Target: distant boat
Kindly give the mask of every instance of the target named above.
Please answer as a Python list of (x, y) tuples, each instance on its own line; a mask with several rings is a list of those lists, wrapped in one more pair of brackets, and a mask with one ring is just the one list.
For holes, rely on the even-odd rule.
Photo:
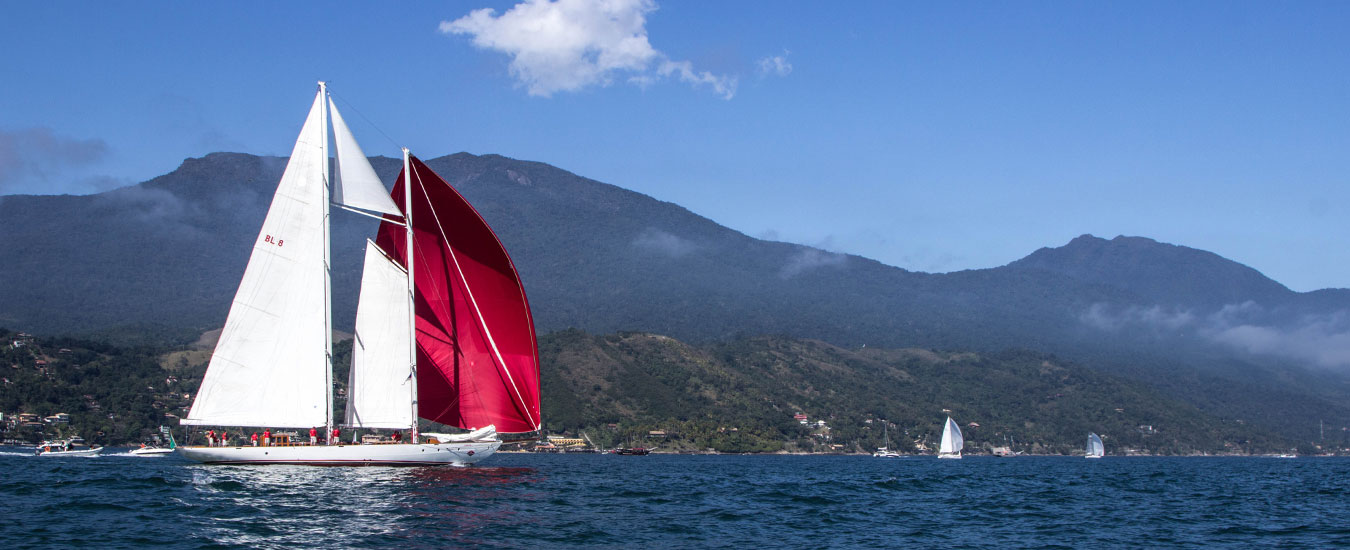
[(174, 453), (176, 448), (176, 443), (169, 428), (165, 426), (161, 426), (160, 431), (167, 439), (168, 445), (166, 448), (159, 445), (158, 436), (155, 443), (148, 445), (143, 444), (140, 448), (129, 451), (132, 456), (149, 457), (166, 456)]
[(1098, 435), (1090, 432), (1088, 438), (1085, 455), (1085, 458), (1102, 458), (1104, 455), (1104, 447), (1102, 441)]
[(45, 441), (37, 447), (36, 454), (39, 456), (92, 456), (97, 455), (102, 451), (103, 447), (99, 446), (90, 446), (81, 438), (77, 436), (62, 440)]
[(625, 448), (621, 447), (622, 448), (617, 448), (611, 451), (611, 454), (624, 455), (646, 455), (650, 454), (651, 450), (644, 447)]
[(942, 459), (960, 459), (964, 441), (959, 427), (949, 415), (946, 421), (942, 436), (937, 458)]
[(885, 429), (884, 436), (886, 445), (877, 449), (873, 454), (873, 457), (882, 458), (899, 458), (902, 456), (895, 451), (889, 450), (888, 422), (883, 424)]
[[(517, 270), (493, 230), (455, 189), (403, 148), (403, 170), (391, 196), (376, 175), (321, 83), (275, 192), (199, 390), (183, 425), (325, 429), (318, 444), (274, 438), (260, 446), (179, 446), (176, 451), (191, 460), (212, 464), (403, 465), (468, 465), (494, 454), (502, 443), (496, 432), (527, 433), (541, 429), (538, 354), (533, 321)], [(330, 205), (382, 220), (375, 241), (367, 240), (356, 318), (345, 421), (334, 416), (330, 266)], [(340, 427), (410, 431), (409, 439), (385, 444), (342, 443), (337, 436)], [(418, 418), (473, 431), (469, 435), (419, 434)], [(337, 161), (330, 173), (329, 144), (330, 114)]]

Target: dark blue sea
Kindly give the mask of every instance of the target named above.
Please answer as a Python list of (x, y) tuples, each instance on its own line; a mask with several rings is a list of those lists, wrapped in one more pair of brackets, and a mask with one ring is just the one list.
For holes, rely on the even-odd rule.
[(1350, 458), (1106, 458), (1099, 461), (1065, 457), (967, 458), (956, 462), (914, 457), (892, 460), (847, 456), (652, 456), (499, 454), (474, 468), (356, 468), (199, 466), (174, 458), (140, 458), (116, 454), (90, 458), (38, 458), (13, 450), (0, 452), (0, 548), (474, 548), (888, 548), (901, 546), (951, 548), (1318, 548), (1350, 546)]

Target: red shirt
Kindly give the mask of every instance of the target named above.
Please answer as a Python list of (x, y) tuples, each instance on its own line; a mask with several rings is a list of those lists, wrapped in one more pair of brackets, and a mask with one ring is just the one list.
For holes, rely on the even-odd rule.
[(309, 432), (310, 437), (315, 437), (317, 436), (317, 432), (315, 428), (311, 428)]

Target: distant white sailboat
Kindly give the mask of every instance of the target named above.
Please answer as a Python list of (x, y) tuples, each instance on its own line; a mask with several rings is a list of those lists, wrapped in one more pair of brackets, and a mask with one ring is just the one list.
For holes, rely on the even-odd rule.
[(1093, 459), (1094, 458), (1102, 458), (1104, 455), (1104, 447), (1102, 441), (1098, 435), (1090, 432), (1088, 438), (1085, 455), (1085, 458)]
[(885, 430), (884, 435), (886, 446), (880, 447), (873, 453), (873, 457), (882, 458), (901, 458), (900, 454), (889, 449), (888, 424), (888, 422), (883, 423)]
[(949, 415), (944, 428), (937, 458), (944, 459), (960, 459), (964, 441), (959, 427)]

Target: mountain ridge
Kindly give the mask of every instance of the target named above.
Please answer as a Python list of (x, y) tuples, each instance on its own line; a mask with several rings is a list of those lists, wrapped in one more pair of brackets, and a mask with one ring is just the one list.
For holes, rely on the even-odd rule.
[[(749, 237), (679, 206), (545, 164), (492, 155), (459, 153), (425, 161), (468, 199), (496, 231), (520, 271), (541, 334), (577, 327), (597, 335), (637, 329), (701, 345), (742, 335), (773, 334), (818, 339), (842, 346), (908, 347), (993, 352), (1015, 348), (1062, 354), (1090, 365), (1154, 383), (1175, 395), (1202, 392), (1205, 385), (1229, 388), (1230, 400), (1204, 398), (1215, 415), (1239, 417), (1252, 409), (1273, 418), (1297, 407), (1259, 401), (1269, 387), (1289, 392), (1283, 403), (1302, 397), (1350, 423), (1350, 409), (1336, 402), (1350, 395), (1350, 387), (1318, 369), (1342, 369), (1338, 346), (1350, 305), (1350, 291), (1337, 288), (1299, 294), (1247, 267), (1209, 252), (1135, 237), (1079, 237), (1060, 247), (1043, 248), (1004, 266), (947, 273), (912, 272), (859, 256)], [(0, 234), (8, 238), (0, 253), (0, 281), (14, 291), (0, 293), (0, 326), (40, 333), (74, 333), (185, 342), (221, 325), (286, 159), (235, 153), (215, 153), (185, 161), (178, 169), (138, 185), (89, 196), (9, 196), (0, 201)], [(376, 221), (336, 212), (333, 219), (333, 307), (336, 329), (345, 330), (354, 314), (361, 250)], [(396, 158), (372, 157), (372, 165), (388, 185), (402, 166)], [(1276, 425), (1304, 422), (1283, 417)]]

